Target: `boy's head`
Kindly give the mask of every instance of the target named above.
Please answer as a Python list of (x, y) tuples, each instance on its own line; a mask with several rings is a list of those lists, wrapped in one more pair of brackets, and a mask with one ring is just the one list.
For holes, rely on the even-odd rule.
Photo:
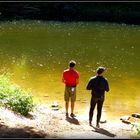
[(105, 70), (105, 68), (101, 66), (97, 68), (97, 73), (98, 75), (102, 74)]
[(73, 60), (72, 59), (69, 63), (69, 67), (72, 68), (76, 65), (76, 62)]

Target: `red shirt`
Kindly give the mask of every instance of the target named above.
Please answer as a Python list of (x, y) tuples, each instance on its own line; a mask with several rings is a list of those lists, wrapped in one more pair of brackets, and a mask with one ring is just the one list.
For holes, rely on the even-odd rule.
[(76, 70), (72, 69), (66, 69), (65, 71), (64, 69), (63, 75), (63, 79), (66, 86), (76, 86), (77, 85), (77, 81), (79, 77), (79, 74)]

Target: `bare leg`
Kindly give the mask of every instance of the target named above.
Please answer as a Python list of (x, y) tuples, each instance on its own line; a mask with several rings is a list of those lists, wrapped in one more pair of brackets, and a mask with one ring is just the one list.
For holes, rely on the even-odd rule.
[(74, 107), (75, 103), (73, 102), (71, 102), (71, 113), (75, 112), (74, 111)]
[(66, 102), (65, 105), (66, 113), (68, 113), (69, 103), (70, 102)]

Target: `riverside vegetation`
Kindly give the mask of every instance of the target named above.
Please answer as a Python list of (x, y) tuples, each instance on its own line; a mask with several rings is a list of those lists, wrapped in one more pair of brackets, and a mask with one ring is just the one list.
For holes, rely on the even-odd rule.
[(0, 74), (0, 101), (1, 105), (5, 106), (16, 112), (20, 113), (20, 114), (25, 116), (29, 114), (29, 112), (33, 110), (34, 105), (32, 95), (31, 97), (31, 92), (29, 91), (25, 91), (19, 86), (15, 84), (12, 84), (11, 80), (10, 82), (10, 77), (7, 73), (7, 75), (2, 74), (1, 76)]

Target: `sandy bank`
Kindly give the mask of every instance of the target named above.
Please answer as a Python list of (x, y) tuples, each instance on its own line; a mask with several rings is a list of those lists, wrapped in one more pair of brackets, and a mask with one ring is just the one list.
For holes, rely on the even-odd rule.
[(76, 118), (72, 118), (70, 117), (66, 118), (64, 109), (57, 110), (53, 110), (43, 103), (42, 105), (37, 106), (30, 116), (26, 117), (24, 117), (9, 110), (5, 108), (1, 107), (0, 110), (0, 137), (3, 138), (51, 138), (72, 139), (76, 138), (85, 139), (102, 139), (100, 138), (107, 139), (115, 139), (119, 138), (124, 139), (129, 139), (131, 134), (132, 134), (132, 126), (127, 124), (125, 124), (120, 121), (107, 120), (107, 122), (105, 123), (100, 124), (101, 128), (97, 129), (94, 124), (96, 123), (93, 120), (93, 126), (89, 126), (88, 121), (88, 116), (87, 116), (76, 114), (77, 116)]

